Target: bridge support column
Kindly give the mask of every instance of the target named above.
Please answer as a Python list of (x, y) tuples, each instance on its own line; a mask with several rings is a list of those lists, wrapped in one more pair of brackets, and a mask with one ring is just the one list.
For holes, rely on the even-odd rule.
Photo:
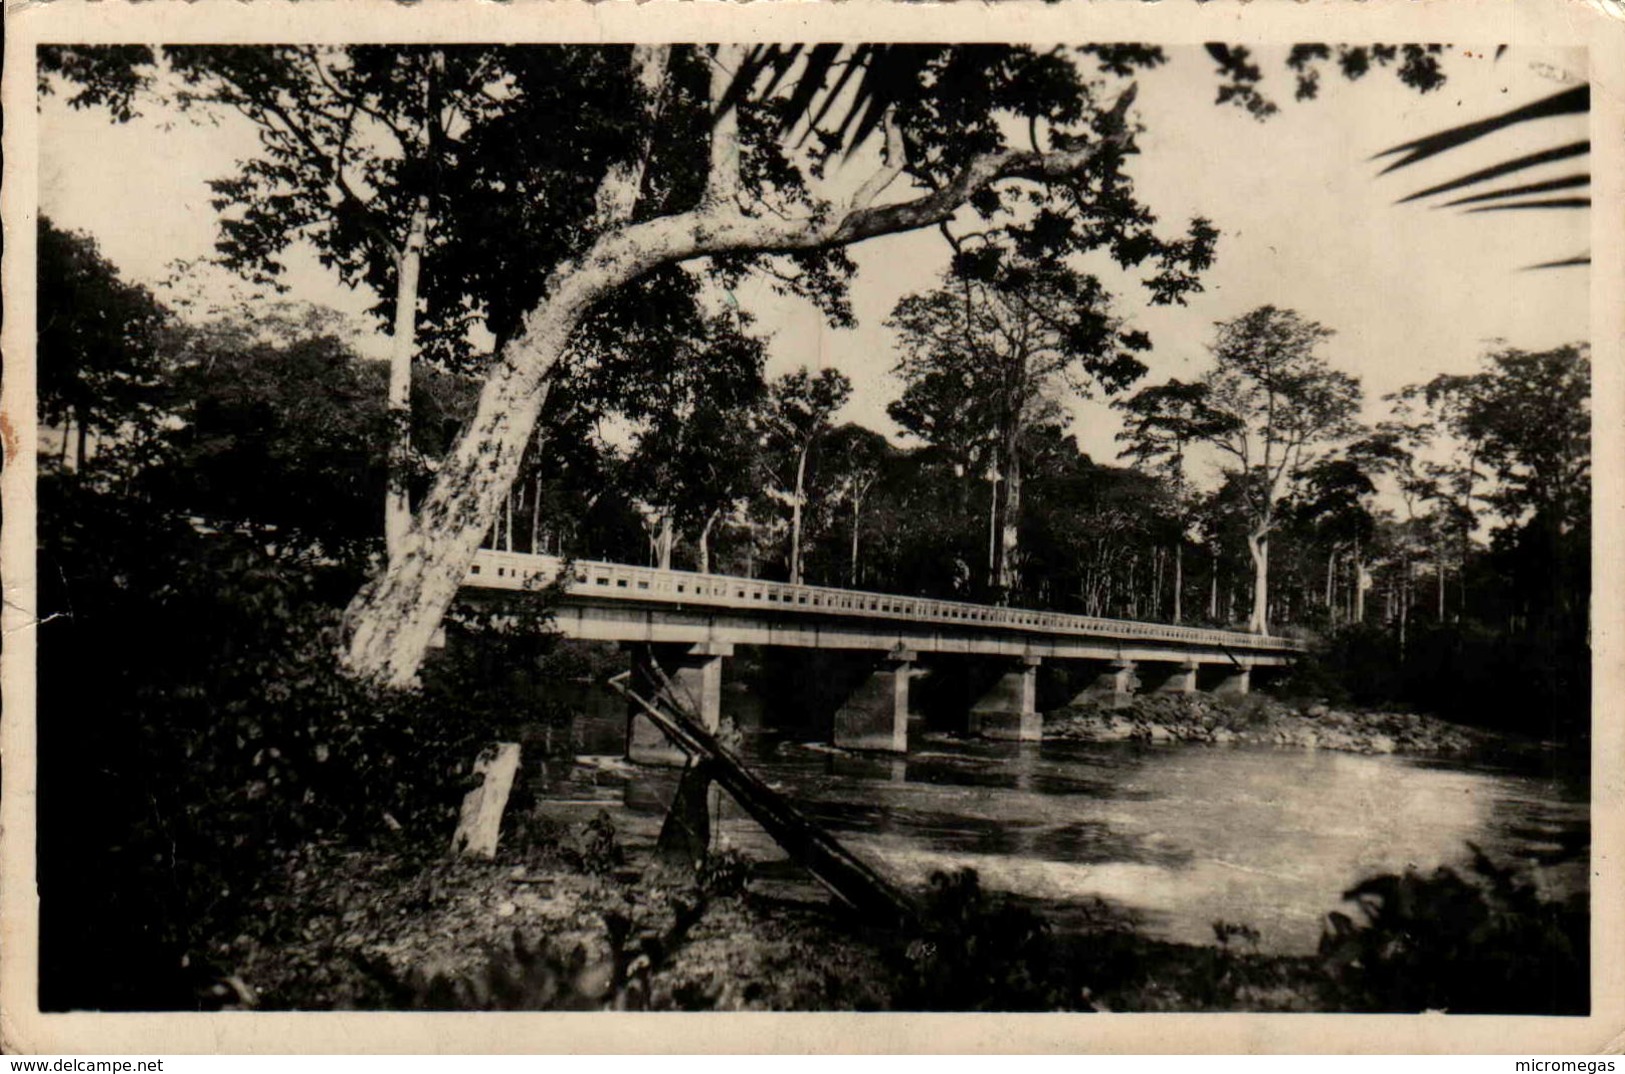
[[(660, 677), (652, 668), (658, 666), (670, 683), (677, 702), (697, 717), (706, 730), (715, 733), (719, 730), (723, 660), (733, 654), (732, 644), (708, 642), (691, 645), (640, 645), (633, 648), (633, 689), (645, 697), (654, 697), (664, 687)], [(626, 759), (639, 764), (682, 765), (687, 759), (634, 704), (629, 712)]]
[(891, 651), (836, 710), (833, 720), (832, 744), (845, 748), (906, 753), (908, 742), (909, 678), (918, 654), (910, 650), (898, 648)]
[(1212, 689), (1214, 695), (1223, 697), (1246, 696), (1250, 691), (1251, 665), (1231, 665), (1223, 669), (1222, 676)]
[(1100, 704), (1112, 709), (1124, 708), (1132, 702), (1134, 691), (1139, 682), (1135, 674), (1135, 662), (1127, 660), (1112, 661), (1109, 669), (1099, 674), (1094, 681), (1075, 696), (1072, 703), (1077, 706), (1089, 703)]
[(1172, 667), (1152, 692), (1158, 694), (1190, 694), (1195, 692), (1199, 664), (1195, 661), (1186, 661)]
[(1020, 658), (1019, 665), (1006, 671), (970, 710), (970, 730), (990, 738), (1038, 742), (1042, 737), (1042, 718), (1036, 704), (1038, 669), (1042, 659), (1033, 655)]

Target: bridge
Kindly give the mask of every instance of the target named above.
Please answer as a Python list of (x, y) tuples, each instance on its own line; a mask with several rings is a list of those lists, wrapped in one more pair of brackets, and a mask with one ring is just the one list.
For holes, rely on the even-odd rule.
[[(1038, 740), (1043, 728), (1038, 702), (1041, 668), (1066, 668), (1064, 686), (1076, 700), (1090, 699), (1120, 707), (1137, 692), (1188, 693), (1201, 689), (1231, 695), (1249, 692), (1253, 671), (1288, 666), (1305, 646), (1295, 639), (1244, 633), (596, 562), (573, 561), (555, 617), (556, 628), (568, 638), (619, 642), (647, 658), (634, 662), (635, 675), (666, 676), (712, 731), (719, 725), (724, 662), (739, 645), (839, 653), (842, 668), (826, 662), (808, 679), (826, 693), (834, 689), (831, 741), (850, 748), (907, 751), (911, 681), (922, 664), (975, 666), (956, 695), (966, 708), (957, 725), (988, 737)], [(560, 557), (481, 550), (464, 580), (465, 589), (530, 590), (554, 584), (567, 566)], [(628, 753), (635, 759), (655, 759), (668, 751), (659, 732), (638, 715), (631, 726)]]

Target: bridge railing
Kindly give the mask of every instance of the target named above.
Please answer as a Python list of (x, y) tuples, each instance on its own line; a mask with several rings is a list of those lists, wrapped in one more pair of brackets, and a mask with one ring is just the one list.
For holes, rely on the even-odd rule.
[[(1254, 650), (1297, 651), (1305, 648), (1304, 642), (1283, 637), (895, 595), (600, 562), (577, 560), (568, 593), (587, 598), (652, 602), (761, 611), (847, 616), (1019, 630), (1050, 634), (1074, 634), (1142, 641), (1166, 641)], [(552, 584), (565, 561), (555, 556), (480, 550), (465, 580), (465, 586), (517, 590)]]

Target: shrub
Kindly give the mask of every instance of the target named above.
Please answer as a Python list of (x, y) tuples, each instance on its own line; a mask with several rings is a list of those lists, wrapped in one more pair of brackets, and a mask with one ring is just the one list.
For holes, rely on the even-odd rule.
[(1360, 908), (1361, 923), (1340, 912), (1330, 913), (1320, 949), (1323, 962), (1345, 1009), (1388, 1012), (1438, 1010), (1462, 1013), (1518, 1013), (1585, 1014), (1589, 1009), (1589, 917), (1584, 896), (1560, 902), (1542, 900), (1532, 883), (1493, 863), (1475, 846), (1472, 874), (1466, 877), (1444, 866), (1425, 876), (1413, 870), (1368, 878), (1344, 894)]
[(230, 972), (228, 944), (240, 931), (261, 932), (256, 915), (290, 853), (310, 842), (381, 840), (443, 852), (475, 756), (485, 744), (557, 715), (523, 673), (492, 675), (492, 668), (532, 668), (549, 645), (543, 596), (525, 613), (499, 623), (473, 609), (459, 616), (459, 638), (426, 669), (422, 691), (384, 691), (339, 675), (334, 658), (341, 605), (361, 581), (357, 563), (261, 530), (212, 530), (78, 480), (41, 481), (42, 618), (38, 667), (39, 863), (41, 902), (41, 1002), (47, 1008), (173, 1009), (208, 1004), (208, 985)]

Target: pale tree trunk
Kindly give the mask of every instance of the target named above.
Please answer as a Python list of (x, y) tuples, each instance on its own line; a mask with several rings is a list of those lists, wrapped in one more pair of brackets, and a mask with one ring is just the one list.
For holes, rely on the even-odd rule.
[(1253, 602), (1248, 627), (1250, 632), (1262, 635), (1268, 633), (1268, 535), (1266, 531), (1248, 533), (1247, 542), (1254, 569)]
[(1438, 548), (1435, 555), (1436, 571), (1436, 620), (1437, 624), (1443, 624), (1445, 616), (1445, 576), (1446, 568), (1442, 548)]
[(1338, 617), (1338, 611), (1335, 599), (1335, 579), (1337, 559), (1337, 549), (1335, 545), (1328, 553), (1326, 564), (1324, 597), (1323, 602), (1327, 612), (1329, 621), (1332, 625), (1336, 624)]
[(389, 563), (394, 563), (402, 552), (412, 525), (409, 488), (412, 459), (410, 398), (412, 382), (412, 367), (416, 349), (416, 320), (422, 256), (426, 236), (429, 201), (427, 195), (419, 195), (410, 219), (406, 243), (397, 261), (397, 277), (387, 390), (387, 421), (389, 438), (384, 523), (386, 552)]
[(1358, 544), (1357, 543), (1354, 554), (1354, 599), (1353, 620), (1355, 624), (1363, 624), (1365, 613), (1365, 571)]
[(703, 573), (710, 573), (709, 537), (715, 522), (720, 514), (720, 510), (711, 512), (699, 534), (697, 545), (698, 557), (698, 572)]
[(860, 526), (861, 518), (861, 496), (854, 494), (853, 501), (853, 511), (850, 553), (849, 585), (854, 588), (858, 587)]
[(1208, 614), (1210, 621), (1218, 622), (1219, 553), (1216, 541), (1210, 551), (1210, 565), (1211, 569), (1210, 578)]
[(1407, 631), (1411, 597), (1410, 564), (1408, 558), (1404, 564), (1399, 597), (1398, 628), (1398, 644), (1400, 660), (1405, 660), (1407, 641)]
[[(1005, 150), (977, 155), (939, 187), (907, 201), (875, 205), (874, 201), (904, 171), (902, 134), (888, 121), (885, 162), (846, 202), (807, 216), (749, 215), (740, 205), (738, 175), (725, 167), (737, 152), (737, 114), (718, 107), (712, 130), (712, 172), (698, 208), (628, 224), (643, 179), (643, 157), (611, 169), (598, 189), (594, 242), (579, 259), (562, 262), (551, 271), (543, 287), (544, 300), (524, 318), (522, 329), (492, 365), (467, 428), (440, 466), (393, 563), (357, 595), (346, 612), (343, 663), (352, 674), (394, 686), (411, 686), (437, 629), (517, 473), (551, 383), (551, 377), (582, 317), (595, 302), (658, 266), (712, 255), (821, 249), (940, 224), (978, 192), (1005, 178), (1042, 181), (1072, 177), (1125, 150), (1129, 131), (1120, 121), (1104, 140), (1077, 150), (1049, 152)], [(669, 48), (636, 46), (632, 66), (652, 101), (664, 83)], [(733, 74), (718, 63), (711, 92), (719, 104)], [(643, 129), (655, 126), (652, 105)]]
[(540, 542), (540, 507), (542, 495), (542, 480), (539, 476), (535, 483), (533, 494), (530, 529), (530, 542), (529, 547), (531, 554), (538, 554), (541, 550), (539, 546)]
[(1183, 540), (1181, 539), (1175, 543), (1173, 604), (1172, 611), (1172, 622), (1176, 625), (1180, 624), (1182, 619), (1183, 558)]
[(801, 584), (801, 545), (806, 463), (811, 446), (810, 442), (802, 447), (798, 459), (794, 495), (792, 503), (791, 533), (789, 567), (789, 580), (791, 584)]
[(675, 539), (673, 516), (673, 512), (669, 509), (662, 514), (658, 532), (657, 543), (657, 564), (660, 570), (672, 570), (672, 558)]
[(1004, 470), (1000, 518), (1000, 534), (996, 580), (1000, 603), (1008, 603), (1011, 595), (1021, 584), (1018, 565), (1019, 545), (1019, 531), (1023, 477), (1020, 456), (1020, 430), (1016, 429), (1007, 435), (1004, 447)]

